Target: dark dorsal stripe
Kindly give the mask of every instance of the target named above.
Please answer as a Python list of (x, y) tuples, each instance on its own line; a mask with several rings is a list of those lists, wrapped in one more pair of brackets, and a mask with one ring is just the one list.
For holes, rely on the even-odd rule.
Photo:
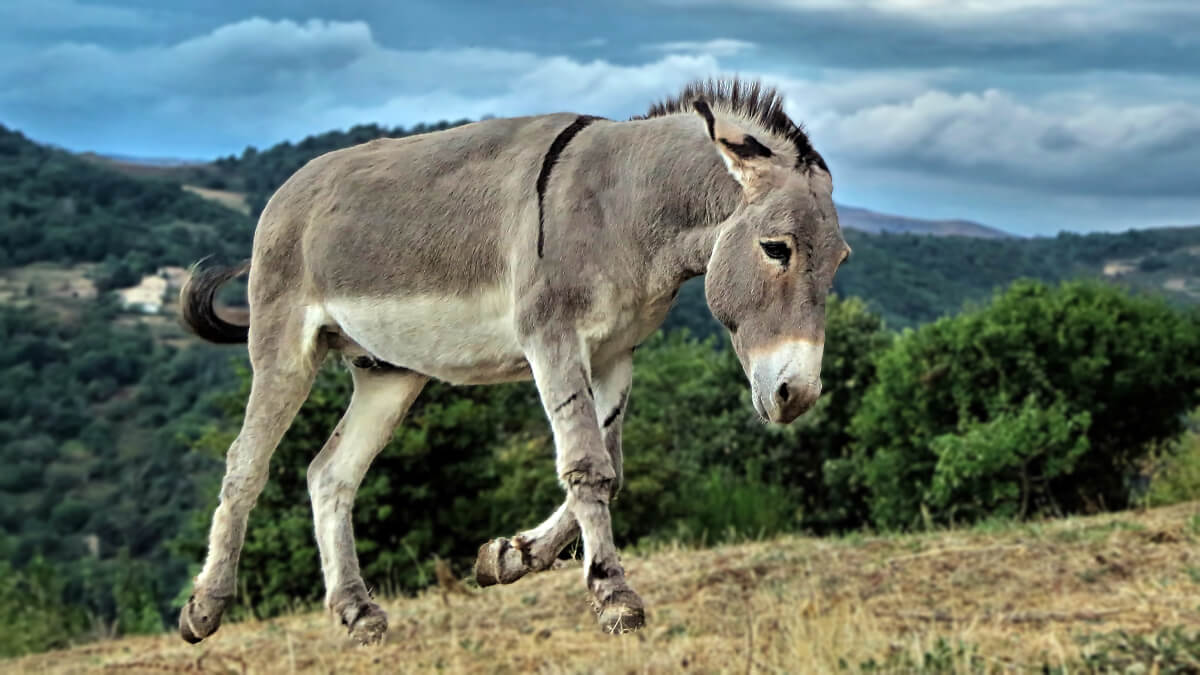
[(538, 211), (539, 225), (537, 247), (537, 253), (539, 258), (543, 257), (544, 241), (544, 197), (550, 175), (554, 165), (570, 141), (584, 128), (599, 118), (582, 114), (556, 136), (546, 154), (536, 184), (538, 203)]

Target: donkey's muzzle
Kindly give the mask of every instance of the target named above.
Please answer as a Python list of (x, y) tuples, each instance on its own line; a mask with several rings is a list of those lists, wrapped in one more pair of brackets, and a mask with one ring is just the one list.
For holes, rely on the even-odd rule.
[(758, 351), (752, 361), (752, 387), (755, 406), (760, 415), (770, 422), (785, 424), (790, 423), (813, 406), (821, 394), (820, 370), (824, 344), (805, 340), (795, 340), (778, 343), (769, 349)]
[(785, 424), (789, 423), (811, 408), (817, 400), (821, 392), (821, 385), (819, 377), (815, 380), (797, 378), (790, 382), (782, 382), (775, 391), (773, 405), (768, 407), (767, 412), (769, 421)]

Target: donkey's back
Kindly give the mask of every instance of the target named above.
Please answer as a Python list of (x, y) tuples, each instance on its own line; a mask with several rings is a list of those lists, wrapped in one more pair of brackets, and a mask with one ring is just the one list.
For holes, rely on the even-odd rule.
[(251, 333), (273, 331), (288, 323), (280, 314), (304, 317), (292, 348), (306, 355), (322, 333), (328, 344), (353, 357), (362, 356), (455, 383), (487, 383), (528, 378), (529, 371), (515, 333), (510, 271), (523, 254), (535, 255), (537, 216), (536, 182), (546, 148), (575, 115), (563, 114), (483, 121), (433, 133), (397, 139), (383, 138), (323, 155), (306, 164), (278, 190), (264, 210), (256, 233), (250, 272)]
[(302, 257), (306, 272), (300, 280), (322, 299), (348, 295), (410, 293), (457, 293), (500, 282), (509, 264), (509, 243), (516, 241), (514, 231), (536, 219), (536, 193), (533, 189), (546, 147), (574, 115), (558, 114), (533, 117), (487, 120), (432, 133), (396, 139), (383, 138), (322, 155), (301, 168), (277, 192), (266, 206), (256, 234), (253, 260), (272, 265), (280, 254)]

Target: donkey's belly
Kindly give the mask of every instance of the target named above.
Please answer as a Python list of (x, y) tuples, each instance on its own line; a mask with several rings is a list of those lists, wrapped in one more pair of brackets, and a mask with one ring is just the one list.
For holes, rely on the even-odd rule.
[(325, 304), (325, 309), (344, 334), (379, 360), (455, 384), (484, 384), (527, 379), (531, 377), (530, 369), (517, 339), (510, 298), (497, 289), (469, 297), (412, 296), (381, 299), (361, 298), (329, 300)]

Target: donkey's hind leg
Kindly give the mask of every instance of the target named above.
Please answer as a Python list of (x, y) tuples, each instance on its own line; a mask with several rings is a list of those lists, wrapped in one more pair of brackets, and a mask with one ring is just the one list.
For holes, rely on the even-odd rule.
[[(235, 594), (237, 564), (244, 541), (247, 518), (267, 480), (270, 457), (309, 393), (316, 371), (326, 352), (326, 347), (318, 334), (318, 326), (308, 325), (303, 316), (284, 315), (278, 321), (258, 320), (252, 325), (249, 347), (253, 376), (242, 427), (227, 453), (226, 471), (220, 493), (220, 502), (213, 515), (205, 564), (194, 581), (192, 594), (180, 615), (179, 630), (184, 640), (195, 644), (219, 629), (222, 615)], [(258, 316), (270, 316), (270, 312), (262, 311)], [(260, 331), (266, 337), (256, 338)]]
[(372, 367), (353, 367), (354, 392), (348, 409), (322, 450), (308, 467), (308, 485), (313, 507), (316, 534), (326, 586), (326, 605), (334, 616), (360, 644), (369, 644), (381, 641), (387, 629), (387, 614), (372, 601), (361, 575), (353, 537), (352, 508), (356, 492), (372, 460), (384, 447), (427, 381), (427, 377), (403, 369)]

